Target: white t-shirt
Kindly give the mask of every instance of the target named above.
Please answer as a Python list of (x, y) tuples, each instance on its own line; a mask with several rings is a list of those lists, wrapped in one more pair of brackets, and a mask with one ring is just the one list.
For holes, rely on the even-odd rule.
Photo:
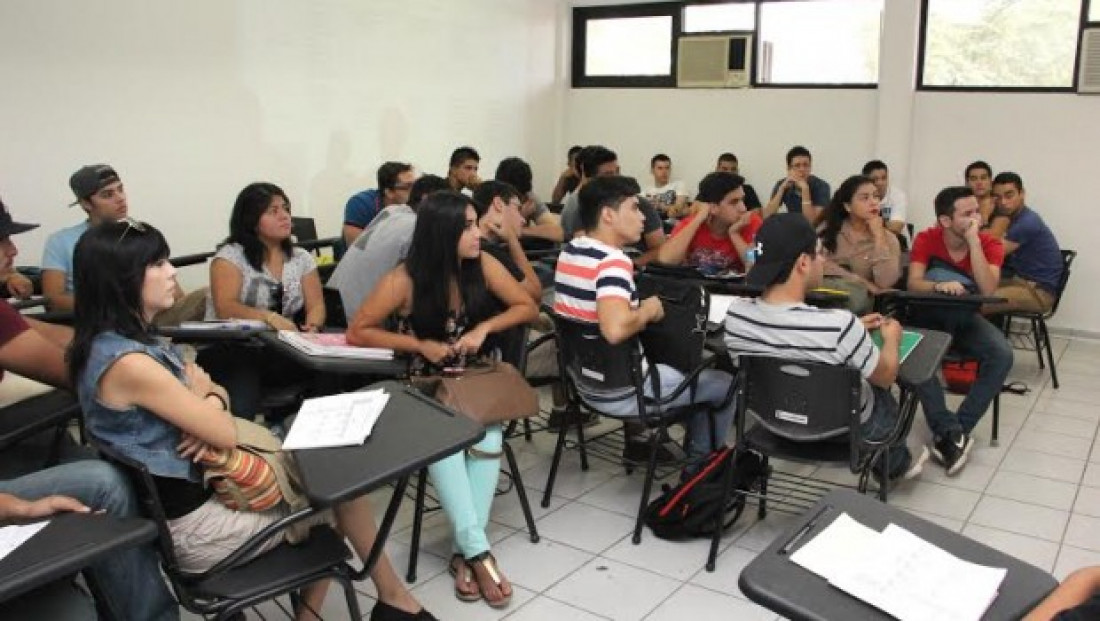
[(655, 207), (662, 211), (666, 210), (677, 202), (677, 197), (682, 196), (686, 197), (687, 193), (685, 191), (683, 182), (679, 180), (673, 180), (663, 186), (658, 187), (652, 186), (644, 189), (642, 195), (647, 198), (653, 203)]
[[(907, 209), (908, 203), (906, 195), (903, 191), (892, 185), (888, 187), (886, 195), (880, 205), (880, 213), (885, 221), (894, 221), (907, 222)], [(901, 234), (908, 239), (908, 232), (904, 229)]]

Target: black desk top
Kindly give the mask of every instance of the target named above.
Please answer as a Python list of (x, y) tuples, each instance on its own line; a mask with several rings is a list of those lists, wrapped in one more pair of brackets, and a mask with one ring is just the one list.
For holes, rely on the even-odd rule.
[(157, 532), (154, 522), (137, 518), (117, 518), (109, 515), (65, 513), (51, 517), (49, 524), (0, 562), (0, 601), (9, 599), (50, 582), (74, 573), (102, 557), (118, 550), (144, 544), (156, 538)]
[(36, 295), (25, 299), (10, 299), (9, 304), (16, 310), (22, 310), (34, 308), (41, 306), (45, 306), (46, 302), (46, 298), (40, 295)]
[(162, 326), (154, 328), (156, 334), (170, 338), (175, 342), (210, 342), (233, 341), (243, 341), (256, 338), (263, 333), (273, 333), (272, 329), (267, 327), (261, 328), (248, 327), (220, 328), (182, 328), (178, 326)]
[(1000, 303), (1005, 301), (1005, 298), (994, 296), (988, 296), (976, 294), (953, 295), (934, 292), (918, 292), (901, 290), (891, 292), (886, 295), (906, 304), (936, 306), (972, 306), (976, 308), (984, 304)]
[(4, 447), (43, 430), (67, 423), (69, 419), (78, 415), (80, 410), (78, 402), (73, 394), (63, 390), (51, 390), (51, 391), (22, 400), (0, 409), (0, 447)]
[(479, 441), (485, 435), (483, 426), (462, 415), (449, 410), (396, 381), (388, 381), (370, 385), (369, 389), (384, 388), (391, 396), (366, 443), (360, 446), (293, 451), (307, 495), (314, 506), (323, 507), (363, 495), (403, 475), (408, 474)]
[(899, 368), (898, 382), (904, 386), (911, 387), (922, 383), (932, 378), (940, 367), (943, 358), (950, 346), (952, 340), (950, 335), (941, 331), (910, 327), (903, 327), (908, 331), (920, 333), (923, 337)]
[(291, 358), (298, 364), (311, 370), (323, 373), (342, 375), (367, 375), (387, 377), (402, 377), (408, 372), (408, 359), (399, 355), (390, 360), (375, 360), (328, 356), (309, 355), (280, 339), (275, 331), (259, 332), (258, 336), (263, 343), (280, 354)]
[(796, 564), (780, 551), (825, 505), (831, 506), (794, 549), (809, 541), (844, 511), (859, 522), (880, 531), (891, 522), (965, 560), (987, 566), (1008, 568), (998, 596), (982, 620), (1017, 619), (1040, 602), (1058, 584), (1050, 574), (1015, 558), (868, 496), (846, 489), (836, 489), (829, 493), (745, 567), (740, 576), (739, 587), (751, 600), (791, 619), (830, 621), (856, 619), (889, 621), (889, 615), (833, 587), (824, 579)]

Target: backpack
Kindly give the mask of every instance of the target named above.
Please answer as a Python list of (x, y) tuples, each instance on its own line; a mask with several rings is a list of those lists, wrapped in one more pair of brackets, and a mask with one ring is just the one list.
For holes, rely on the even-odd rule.
[(734, 489), (745, 491), (759, 487), (759, 481), (767, 476), (762, 454), (752, 450), (736, 451), (728, 446), (708, 454), (703, 466), (695, 475), (673, 487), (664, 484), (661, 496), (649, 503), (644, 514), (644, 521), (658, 538), (672, 540), (679, 540), (712, 536), (717, 513), (722, 513), (722, 531), (727, 530), (740, 518), (745, 506), (745, 495), (730, 493), (726, 507), (721, 507), (724, 479), (729, 468), (734, 468), (733, 479)]

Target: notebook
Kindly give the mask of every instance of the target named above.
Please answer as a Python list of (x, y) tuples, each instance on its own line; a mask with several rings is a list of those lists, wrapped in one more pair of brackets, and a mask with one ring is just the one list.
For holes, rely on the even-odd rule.
[(377, 389), (304, 400), (283, 444), (284, 450), (295, 450), (360, 445), (365, 442), (389, 400), (389, 394), (382, 389)]
[(320, 356), (329, 356), (360, 359), (377, 360), (393, 360), (394, 353), (393, 349), (360, 347), (348, 345), (344, 333), (302, 333), (290, 331), (279, 331), (278, 335), (280, 339), (306, 354)]
[[(899, 364), (904, 362), (923, 338), (922, 334), (916, 332), (904, 330), (899, 345)], [(876, 329), (871, 332), (872, 339), (875, 345), (881, 350), (883, 344), (881, 331)]]

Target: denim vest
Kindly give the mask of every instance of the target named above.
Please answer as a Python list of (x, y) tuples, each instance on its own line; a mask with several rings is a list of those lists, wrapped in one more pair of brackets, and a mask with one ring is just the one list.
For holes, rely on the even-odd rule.
[(78, 396), (84, 415), (87, 432), (96, 440), (145, 465), (154, 476), (201, 481), (197, 468), (192, 462), (179, 456), (176, 449), (181, 440), (181, 430), (146, 409), (136, 406), (125, 409), (116, 409), (101, 402), (97, 395), (99, 380), (115, 361), (125, 354), (136, 352), (147, 354), (166, 368), (181, 381), (185, 382), (183, 358), (174, 347), (160, 344), (146, 345), (113, 332), (106, 332), (97, 336), (93, 342), (88, 361), (77, 383)]

